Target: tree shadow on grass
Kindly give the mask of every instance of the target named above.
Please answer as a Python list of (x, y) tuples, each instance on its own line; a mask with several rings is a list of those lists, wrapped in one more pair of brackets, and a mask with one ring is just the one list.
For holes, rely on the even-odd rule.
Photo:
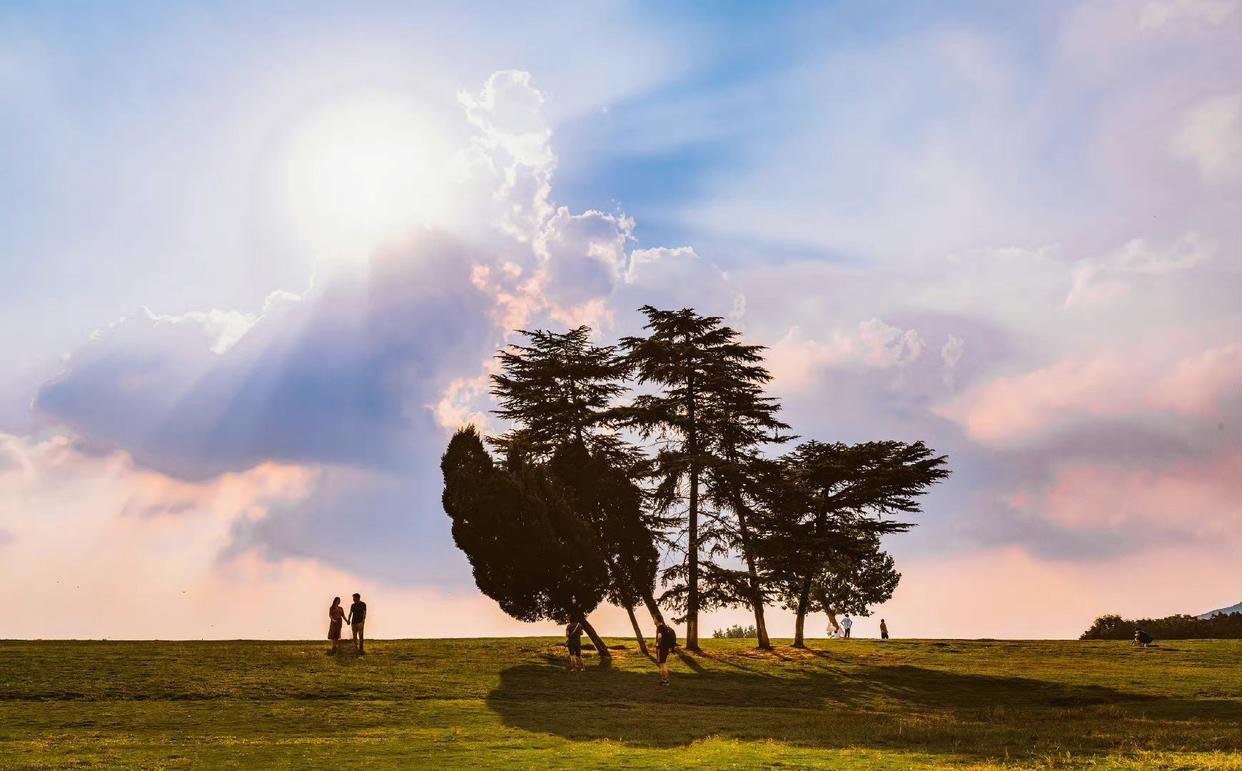
[(1078, 685), (1025, 678), (957, 673), (906, 665), (861, 666), (845, 670), (757, 671), (720, 657), (704, 656), (704, 663), (681, 653), (685, 666), (675, 666), (672, 686), (660, 687), (657, 672), (616, 667), (567, 680), (559, 677), (558, 667), (527, 663), (506, 669), (486, 701), (508, 726), (577, 740), (609, 739), (643, 747), (676, 747), (714, 736), (744, 740), (775, 740), (806, 747), (870, 747), (982, 757), (1033, 754), (1059, 748), (1086, 754), (1134, 749), (1135, 736), (1105, 729), (1128, 715), (1151, 717), (1173, 725), (1163, 739), (1182, 749), (1224, 749), (1238, 738), (1218, 729), (1221, 722), (1242, 720), (1242, 705), (1235, 701), (1166, 699), (1094, 685)]

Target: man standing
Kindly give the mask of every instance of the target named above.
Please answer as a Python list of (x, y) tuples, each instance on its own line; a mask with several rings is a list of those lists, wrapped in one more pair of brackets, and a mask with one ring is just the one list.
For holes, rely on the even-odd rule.
[(667, 660), (668, 655), (677, 646), (677, 637), (675, 631), (660, 618), (656, 631), (657, 661), (660, 673), (660, 684), (666, 686), (670, 684), (670, 678)]
[(361, 601), (360, 594), (354, 593), (349, 615), (347, 622), (351, 627), (353, 641), (358, 655), (365, 655), (364, 644), (364, 626), (367, 609), (366, 604)]
[(880, 622), (880, 631), (882, 640), (889, 640), (889, 634), (888, 629), (886, 625), (885, 619), (882, 618)]
[(852, 619), (848, 615), (844, 615), (841, 621), (841, 626), (844, 631), (844, 638), (849, 639), (851, 636)]

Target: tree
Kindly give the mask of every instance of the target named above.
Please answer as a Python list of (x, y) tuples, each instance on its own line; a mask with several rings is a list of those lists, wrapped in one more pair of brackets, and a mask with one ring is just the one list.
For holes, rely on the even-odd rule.
[(534, 458), (547, 459), (560, 447), (575, 441), (582, 444), (594, 455), (633, 461), (633, 450), (625, 445), (614, 429), (618, 420), (612, 402), (625, 391), (626, 364), (616, 353), (615, 346), (596, 347), (590, 343), (590, 328), (584, 325), (563, 333), (540, 330), (517, 330), (530, 341), (526, 346), (511, 344), (497, 353), (501, 371), (491, 376), (491, 392), (501, 405), (494, 413), (516, 424), (510, 431), (489, 441), (504, 452), (513, 444), (521, 444), (525, 453)]
[(826, 613), (832, 626), (838, 626), (836, 614), (841, 613), (863, 616), (870, 616), (870, 608), (890, 599), (902, 576), (896, 571), (893, 557), (882, 550), (879, 535), (864, 532), (854, 548), (846, 551), (836, 560), (829, 560), (820, 579), (814, 582), (810, 602), (801, 617), (805, 619), (805, 613), (820, 611)]
[(512, 447), (507, 464), (499, 468), (488, 453), (476, 429), (470, 425), (454, 434), (440, 464), (445, 483), (442, 503), (451, 518), (453, 539), (471, 563), (477, 587), (486, 595), (494, 599), (507, 614), (526, 622), (547, 619), (560, 623), (581, 622), (603, 658), (611, 654), (585, 618), (600, 603), (608, 590), (608, 573), (592, 529), (576, 515), (556, 479), (543, 468), (529, 463)]
[(612, 346), (594, 346), (590, 341), (590, 327), (582, 326), (563, 332), (518, 330), (530, 344), (508, 346), (497, 354), (501, 369), (491, 379), (493, 393), (500, 405), (495, 414), (514, 422), (513, 428), (490, 442), (506, 452), (518, 449), (534, 462), (545, 463), (576, 515), (592, 529), (609, 574), (608, 600), (626, 608), (639, 646), (646, 653), (646, 641), (633, 610), (638, 601), (646, 603), (657, 621), (660, 616), (654, 597), (655, 573), (659, 557), (651, 524), (644, 519), (642, 490), (631, 480), (644, 457), (619, 436), (613, 402), (625, 389), (626, 366)]
[(638, 645), (643, 654), (647, 653), (646, 641), (633, 610), (640, 601), (654, 606), (653, 594), (659, 558), (654, 535), (643, 516), (643, 491), (621, 470), (605, 456), (591, 454), (577, 441), (558, 447), (548, 465), (549, 471), (564, 493), (571, 508), (578, 518), (592, 526), (598, 549), (604, 560), (608, 575), (607, 601), (626, 609)]
[(805, 618), (817, 598), (822, 610), (833, 616), (838, 608), (862, 614), (868, 605), (888, 598), (900, 577), (893, 568), (891, 558), (880, 550), (880, 536), (909, 530), (914, 524), (896, 517), (920, 511), (918, 497), (949, 474), (944, 456), (937, 456), (921, 442), (880, 441), (853, 445), (823, 443), (813, 440), (803, 443), (782, 459), (766, 489), (761, 549), (788, 604), (796, 613), (795, 647), (803, 647)]
[[(687, 626), (686, 648), (698, 651), (698, 615), (701, 609), (747, 602), (755, 611), (761, 646), (769, 646), (763, 620), (763, 598), (759, 569), (752, 553), (747, 498), (753, 486), (753, 471), (762, 443), (784, 440), (779, 431), (788, 427), (774, 418), (779, 406), (761, 391), (771, 377), (762, 364), (762, 346), (741, 343), (739, 332), (723, 325), (721, 317), (701, 316), (691, 308), (667, 311), (644, 305), (646, 337), (624, 337), (620, 345), (637, 383), (662, 386), (661, 392), (639, 395), (624, 413), (630, 426), (661, 445), (649, 471), (655, 483), (652, 497), (658, 514), (672, 517), (684, 528), (685, 560), (668, 568), (663, 575), (671, 588), (663, 595), (683, 611)], [(740, 548), (746, 571), (734, 570), (719, 561)]]

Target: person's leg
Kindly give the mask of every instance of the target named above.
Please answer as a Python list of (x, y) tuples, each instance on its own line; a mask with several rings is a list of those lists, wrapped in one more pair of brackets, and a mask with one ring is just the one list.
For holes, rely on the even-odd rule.
[(365, 655), (365, 643), (364, 639), (365, 635), (365, 624), (360, 624), (358, 630), (358, 651), (360, 655)]

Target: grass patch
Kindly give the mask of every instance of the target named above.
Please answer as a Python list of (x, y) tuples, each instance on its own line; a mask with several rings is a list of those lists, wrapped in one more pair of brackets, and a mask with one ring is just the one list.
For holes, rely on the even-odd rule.
[(907, 641), (813, 641), (809, 651), (778, 644), (774, 653), (757, 652), (747, 640), (705, 640), (703, 655), (677, 657), (672, 687), (661, 688), (654, 665), (621, 639), (610, 667), (588, 652), (588, 672), (568, 674), (557, 640), (529, 639), (373, 641), (365, 658), (324, 656), (324, 644), (304, 642), (0, 642), (0, 766), (306, 766), (314, 764), (559, 767), (648, 766), (683, 767), (868, 767), (953, 766), (1242, 768), (1242, 641), (1178, 641), (1176, 646), (1140, 650), (1121, 642)]

